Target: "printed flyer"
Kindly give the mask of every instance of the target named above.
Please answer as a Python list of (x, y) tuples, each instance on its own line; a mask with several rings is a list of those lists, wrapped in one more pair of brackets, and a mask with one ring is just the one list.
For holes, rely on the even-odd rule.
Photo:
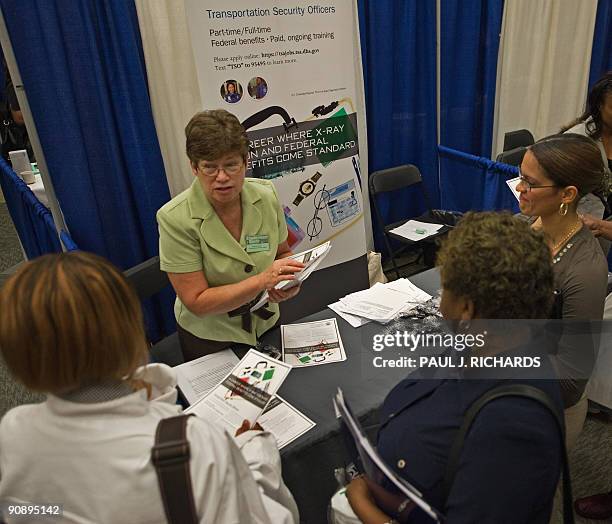
[(225, 428), (232, 434), (239, 428), (244, 420), (248, 420), (254, 424), (272, 399), (286, 378), (290, 370), (291, 366), (267, 356), (251, 348), (245, 356), (219, 384), (200, 400), (188, 408), (186, 412), (193, 413)]

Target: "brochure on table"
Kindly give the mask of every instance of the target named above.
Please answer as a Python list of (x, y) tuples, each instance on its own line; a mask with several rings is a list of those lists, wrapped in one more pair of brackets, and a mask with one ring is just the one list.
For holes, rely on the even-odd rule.
[(315, 422), (299, 411), (287, 401), (277, 394), (271, 401), (263, 413), (259, 418), (259, 422), (262, 427), (274, 435), (279, 449), (283, 448), (310, 430), (316, 425)]
[(245, 356), (219, 384), (211, 390), (200, 400), (188, 408), (186, 412), (195, 414), (224, 427), (233, 434), (244, 420), (248, 420), (253, 424), (255, 423), (286, 378), (291, 369), (289, 365), (274, 359), (251, 348)]
[(204, 396), (212, 389), (223, 381), (223, 380), (240, 361), (231, 348), (216, 353), (207, 355), (175, 367), (177, 374), (178, 385), (185, 398), (191, 406)]
[[(230, 348), (220, 352), (202, 357), (175, 367), (177, 374), (179, 387), (189, 404), (195, 404), (216, 386), (220, 384), (227, 375), (240, 361)], [(272, 399), (261, 415), (258, 421), (263, 428), (273, 434), (277, 442), (278, 448), (281, 449), (304, 434), (316, 425), (312, 420), (302, 413), (280, 396), (276, 395)]]
[(283, 357), (283, 361), (294, 367), (302, 367), (313, 366), (345, 361), (346, 356), (340, 335), (336, 318), (281, 326), (281, 337)]
[[(275, 286), (275, 289), (286, 290), (299, 284), (306, 280), (317, 268), (328, 254), (331, 248), (331, 242), (327, 241), (319, 246), (297, 254), (287, 257), (303, 263), (306, 266), (299, 272), (295, 274), (296, 280), (282, 281)], [(268, 300), (269, 296), (266, 290), (256, 304), (252, 307), (250, 311), (255, 311), (264, 305)]]
[[(366, 436), (359, 422), (353, 414), (348, 404), (344, 398), (342, 390), (339, 387), (333, 402), (337, 417), (343, 422), (343, 429), (347, 430), (350, 435), (345, 441), (353, 442), (355, 447), (348, 452), (355, 455), (352, 460), (357, 460), (357, 453), (361, 460), (361, 464), (365, 472), (367, 483), (371, 482), (381, 487), (383, 480), (391, 483), (398, 489), (399, 493), (385, 491), (385, 500), (392, 505), (394, 509), (402, 505), (407, 501), (411, 501), (418, 506), (436, 522), (443, 522), (444, 518), (442, 514), (425, 501), (421, 492), (410, 483), (395, 473), (381, 458)], [(391, 502), (391, 498), (398, 498)]]

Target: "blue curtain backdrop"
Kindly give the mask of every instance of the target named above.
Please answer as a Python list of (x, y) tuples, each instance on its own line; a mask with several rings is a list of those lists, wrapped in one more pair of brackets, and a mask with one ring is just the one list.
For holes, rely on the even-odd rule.
[[(157, 209), (170, 198), (150, 105), (136, 12), (133, 2), (122, 0), (65, 0), (61, 2), (0, 0), (18, 64), (58, 199), (72, 237), (80, 248), (105, 256), (125, 270), (158, 253), (158, 239), (155, 215)], [(170, 307), (164, 307), (164, 313), (148, 311), (148, 317), (156, 316), (164, 333), (174, 326)]]
[(606, 72), (612, 70), (612, 0), (599, 0), (598, 4), (595, 29), (594, 32), (592, 53), (590, 69), (589, 88)]
[[(440, 119), (440, 144), (475, 156), (489, 158), (491, 154), (498, 52), (503, 12), (503, 0), (441, 0), (440, 57), (441, 110)], [(442, 156), (440, 160), (440, 174), (442, 199), (441, 206), (446, 209), (460, 210), (475, 209), (493, 209), (504, 199), (496, 196), (498, 192), (506, 192), (505, 177), (494, 172), (484, 176), (483, 170), (477, 165)], [(453, 190), (444, 187), (444, 180), (453, 180)]]
[[(358, 0), (367, 115), (369, 172), (408, 163), (415, 164), (421, 171), (434, 208), (439, 205), (436, 118), (436, 26), (435, 2), (418, 0)], [(404, 190), (380, 199), (382, 213), (387, 223), (420, 214), (424, 210), (421, 200), (415, 192)], [(376, 223), (374, 229), (375, 242), (380, 251), (383, 243)]]

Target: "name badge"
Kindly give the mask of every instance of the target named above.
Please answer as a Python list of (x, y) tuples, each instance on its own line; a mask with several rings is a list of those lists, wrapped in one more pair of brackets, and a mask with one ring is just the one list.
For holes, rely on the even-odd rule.
[(252, 253), (265, 251), (269, 251), (270, 248), (269, 237), (268, 235), (246, 235), (246, 253)]

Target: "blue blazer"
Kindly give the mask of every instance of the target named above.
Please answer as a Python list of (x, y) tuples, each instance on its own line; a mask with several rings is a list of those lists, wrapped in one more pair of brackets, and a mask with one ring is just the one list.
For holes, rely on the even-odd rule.
[[(431, 504), (445, 514), (449, 524), (466, 523), (548, 524), (554, 495), (561, 469), (561, 443), (557, 424), (551, 413), (537, 401), (516, 397), (505, 397), (487, 404), (477, 416), (466, 438), (453, 485), (447, 501), (442, 500), (442, 485), (450, 449), (466, 412), (473, 402), (489, 390), (499, 385), (513, 383), (528, 384), (539, 388), (549, 395), (562, 417), (563, 410), (559, 386), (555, 380), (448, 379), (442, 380), (409, 378), (399, 383), (388, 395), (383, 405), (377, 447), (382, 457), (398, 474), (414, 484)], [(416, 508), (410, 515), (410, 522), (430, 522), (429, 518)], [(544, 365), (549, 366), (548, 359), (544, 358)]]

